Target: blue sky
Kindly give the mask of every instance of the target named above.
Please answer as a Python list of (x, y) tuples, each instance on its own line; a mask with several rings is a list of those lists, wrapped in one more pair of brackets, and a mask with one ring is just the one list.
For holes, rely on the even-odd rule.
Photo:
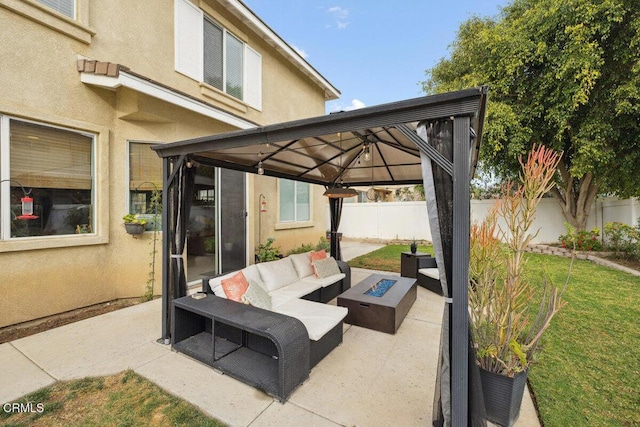
[(451, 1), (413, 0), (395, 1), (383, 0), (243, 0), (252, 10), (287, 42), (295, 48), (327, 79), (342, 92), (341, 99), (327, 102), (327, 112), (350, 109), (361, 106), (369, 106), (423, 96), (419, 82), (425, 79), (424, 71), (436, 64), (440, 58), (448, 56), (448, 47), (454, 39), (459, 25), (473, 15), (496, 16), (499, 12), (499, 7), (508, 4), (508, 0), (455, 0)]

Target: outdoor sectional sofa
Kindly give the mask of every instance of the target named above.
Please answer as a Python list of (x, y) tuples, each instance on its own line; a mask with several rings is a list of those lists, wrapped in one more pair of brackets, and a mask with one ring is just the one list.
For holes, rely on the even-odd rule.
[[(215, 295), (215, 307), (213, 315), (215, 319), (215, 336), (247, 348), (256, 353), (271, 357), (264, 359), (256, 356), (256, 360), (264, 360), (266, 365), (255, 364), (250, 368), (257, 370), (255, 374), (247, 371), (239, 372), (234, 368), (227, 373), (282, 400), (286, 400), (296, 387), (308, 378), (310, 369), (342, 342), (343, 320), (347, 314), (347, 308), (324, 304), (350, 288), (351, 275), (350, 268), (345, 262), (336, 260), (340, 273), (323, 278), (315, 278), (309, 253), (291, 255), (279, 260), (252, 265), (241, 270), (246, 279), (260, 284), (271, 298), (272, 308), (268, 310), (228, 299), (221, 282), (232, 277), (238, 272), (229, 273), (222, 276), (203, 279), (203, 292)], [(262, 378), (264, 370), (272, 363), (272, 358), (278, 361), (277, 372), (266, 380)], [(214, 360), (213, 366), (225, 372), (224, 357), (219, 364)]]

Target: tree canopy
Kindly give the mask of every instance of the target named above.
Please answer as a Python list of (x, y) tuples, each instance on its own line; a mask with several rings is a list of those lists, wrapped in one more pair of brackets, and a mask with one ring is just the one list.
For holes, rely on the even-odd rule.
[(515, 0), (495, 18), (473, 17), (462, 24), (450, 49), (450, 58), (442, 60), (428, 72), (423, 87), (427, 93), (443, 92), (487, 84), (490, 88), (486, 123), (481, 158), (482, 165), (505, 177), (516, 176), (520, 168), (518, 156), (529, 151), (534, 144), (543, 144), (563, 153), (557, 185), (551, 192), (560, 202), (567, 220), (580, 229), (585, 227), (588, 215), (597, 194), (609, 194), (624, 197), (640, 197), (640, 10), (636, 0)]

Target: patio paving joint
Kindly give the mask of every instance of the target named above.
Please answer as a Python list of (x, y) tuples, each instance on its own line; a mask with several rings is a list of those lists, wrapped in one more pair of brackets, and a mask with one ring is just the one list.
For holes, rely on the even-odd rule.
[(14, 345), (14, 342), (9, 342), (8, 344), (35, 366), (42, 372), (56, 382), (60, 380), (61, 379), (57, 378), (49, 372), (39, 364), (33, 359)]

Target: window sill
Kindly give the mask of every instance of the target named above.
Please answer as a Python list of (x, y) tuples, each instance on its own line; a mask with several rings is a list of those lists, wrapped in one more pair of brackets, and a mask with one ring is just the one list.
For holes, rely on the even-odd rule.
[(202, 95), (213, 100), (232, 108), (240, 112), (245, 113), (248, 111), (246, 104), (241, 101), (206, 83), (200, 81), (200, 91)]
[(93, 35), (97, 34), (87, 26), (77, 21), (67, 17), (33, 0), (0, 0), (0, 6), (10, 10), (31, 20), (87, 44), (91, 43)]
[(315, 223), (312, 221), (300, 221), (298, 222), (279, 222), (274, 226), (275, 230), (300, 229), (301, 228), (310, 228), (315, 226)]
[(80, 235), (50, 236), (16, 238), (4, 241), (0, 241), (0, 253), (59, 248), (84, 246), (93, 245), (106, 244), (109, 242), (108, 237), (100, 234), (81, 234)]

